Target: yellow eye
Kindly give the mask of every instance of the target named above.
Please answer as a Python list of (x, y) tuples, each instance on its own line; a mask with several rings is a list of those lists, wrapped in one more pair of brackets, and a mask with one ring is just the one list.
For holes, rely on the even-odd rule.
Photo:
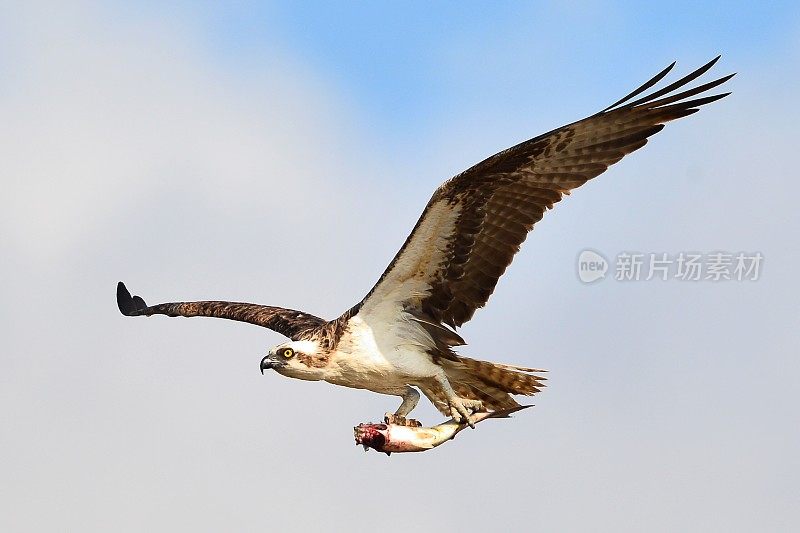
[(291, 348), (286, 348), (282, 350), (282, 353), (283, 357), (288, 358), (286, 359), (293, 357), (294, 353), (294, 350)]

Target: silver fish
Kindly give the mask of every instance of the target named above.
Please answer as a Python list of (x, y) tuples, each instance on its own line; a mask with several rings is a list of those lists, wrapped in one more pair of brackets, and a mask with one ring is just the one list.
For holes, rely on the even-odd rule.
[[(362, 423), (354, 427), (355, 443), (364, 447), (365, 451), (371, 448), (389, 455), (393, 453), (416, 452), (426, 451), (436, 447), (454, 438), (457, 434), (468, 426), (467, 422), (457, 422), (451, 418), (443, 423), (432, 427), (416, 427), (387, 423)], [(509, 409), (492, 412), (480, 412), (470, 415), (470, 421), (473, 425), (490, 418), (508, 418), (510, 414), (532, 406), (530, 404)]]

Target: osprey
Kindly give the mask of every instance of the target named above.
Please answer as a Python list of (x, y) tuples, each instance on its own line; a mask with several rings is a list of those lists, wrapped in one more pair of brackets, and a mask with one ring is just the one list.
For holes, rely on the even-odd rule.
[(668, 74), (675, 62), (628, 95), (598, 113), (529, 140), (494, 155), (442, 184), (434, 193), (408, 238), (373, 288), (360, 302), (330, 322), (302, 311), (254, 304), (219, 301), (176, 302), (149, 306), (138, 296), (132, 296), (121, 281), (117, 289), (118, 308), (125, 316), (207, 316), (242, 321), (268, 328), (291, 339), (271, 349), (261, 361), (260, 370), (271, 369), (282, 375), (303, 380), (319, 381), (402, 397), (402, 403), (386, 422), (413, 425), (417, 422), (406, 418), (420, 400), (418, 389), (444, 414), (468, 423), (473, 412), (515, 409), (519, 405), (511, 395), (533, 395), (543, 387), (542, 371), (521, 366), (482, 361), (461, 356), (452, 349), (466, 343), (454, 330), (469, 320), (478, 308), (483, 307), (533, 225), (566, 194), (604, 172), (608, 167), (646, 144), (649, 137), (660, 131), (666, 122), (693, 114), (699, 107), (724, 97), (730, 92), (691, 99), (729, 80), (734, 74), (676, 93), (714, 66), (719, 57), (675, 82), (634, 101)]

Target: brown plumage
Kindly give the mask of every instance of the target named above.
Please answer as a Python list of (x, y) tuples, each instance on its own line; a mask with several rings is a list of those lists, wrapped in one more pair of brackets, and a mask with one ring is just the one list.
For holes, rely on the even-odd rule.
[(484, 306), (499, 280), (535, 223), (567, 193), (602, 173), (610, 166), (646, 144), (649, 137), (663, 129), (666, 122), (695, 113), (699, 107), (724, 97), (727, 93), (691, 100), (686, 99), (711, 89), (730, 79), (733, 74), (663, 99), (658, 98), (689, 83), (710, 69), (719, 57), (692, 73), (647, 97), (634, 101), (629, 100), (656, 84), (673, 68), (674, 63), (624, 98), (597, 114), (526, 141), (486, 159), (441, 185), (433, 195), (415, 228), (366, 300), (378, 289), (414, 240), (416, 230), (433, 207), (443, 205), (460, 208), (460, 213), (451, 231), (446, 250), (430, 280), (431, 290), (427, 296), (413, 303), (429, 320), (457, 327), (469, 320), (477, 309)]
[[(448, 378), (456, 391), (459, 395), (469, 399), (481, 401), (484, 407), (494, 411), (512, 408), (520, 405), (513, 399), (512, 394), (530, 396), (538, 392), (546, 385), (542, 382), (547, 378), (534, 374), (547, 372), (544, 370), (477, 360), (460, 356), (456, 362), (446, 360), (443, 364)], [(439, 402), (433, 402), (444, 415), (449, 415), (446, 404)]]
[(150, 316), (158, 314), (174, 317), (197, 317), (195, 316), (222, 318), (249, 323), (271, 329), (293, 340), (311, 339), (327, 322), (318, 317), (294, 310), (256, 304), (221, 301), (206, 301), (163, 303), (149, 307), (140, 296), (132, 296), (123, 283), (119, 282), (117, 288), (117, 301), (120, 312), (127, 316)]

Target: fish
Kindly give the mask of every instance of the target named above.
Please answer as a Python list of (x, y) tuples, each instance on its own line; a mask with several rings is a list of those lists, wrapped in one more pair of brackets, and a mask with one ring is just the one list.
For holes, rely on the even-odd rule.
[(457, 422), (452, 418), (438, 425), (430, 427), (412, 426), (389, 423), (362, 423), (354, 427), (354, 433), (356, 445), (361, 445), (367, 452), (370, 448), (388, 455), (392, 453), (421, 452), (432, 449), (452, 439), (461, 431), (467, 427), (491, 418), (508, 418), (512, 414), (533, 405), (521, 405), (513, 408), (489, 412), (480, 412), (474, 413), (469, 417), (469, 421)]

